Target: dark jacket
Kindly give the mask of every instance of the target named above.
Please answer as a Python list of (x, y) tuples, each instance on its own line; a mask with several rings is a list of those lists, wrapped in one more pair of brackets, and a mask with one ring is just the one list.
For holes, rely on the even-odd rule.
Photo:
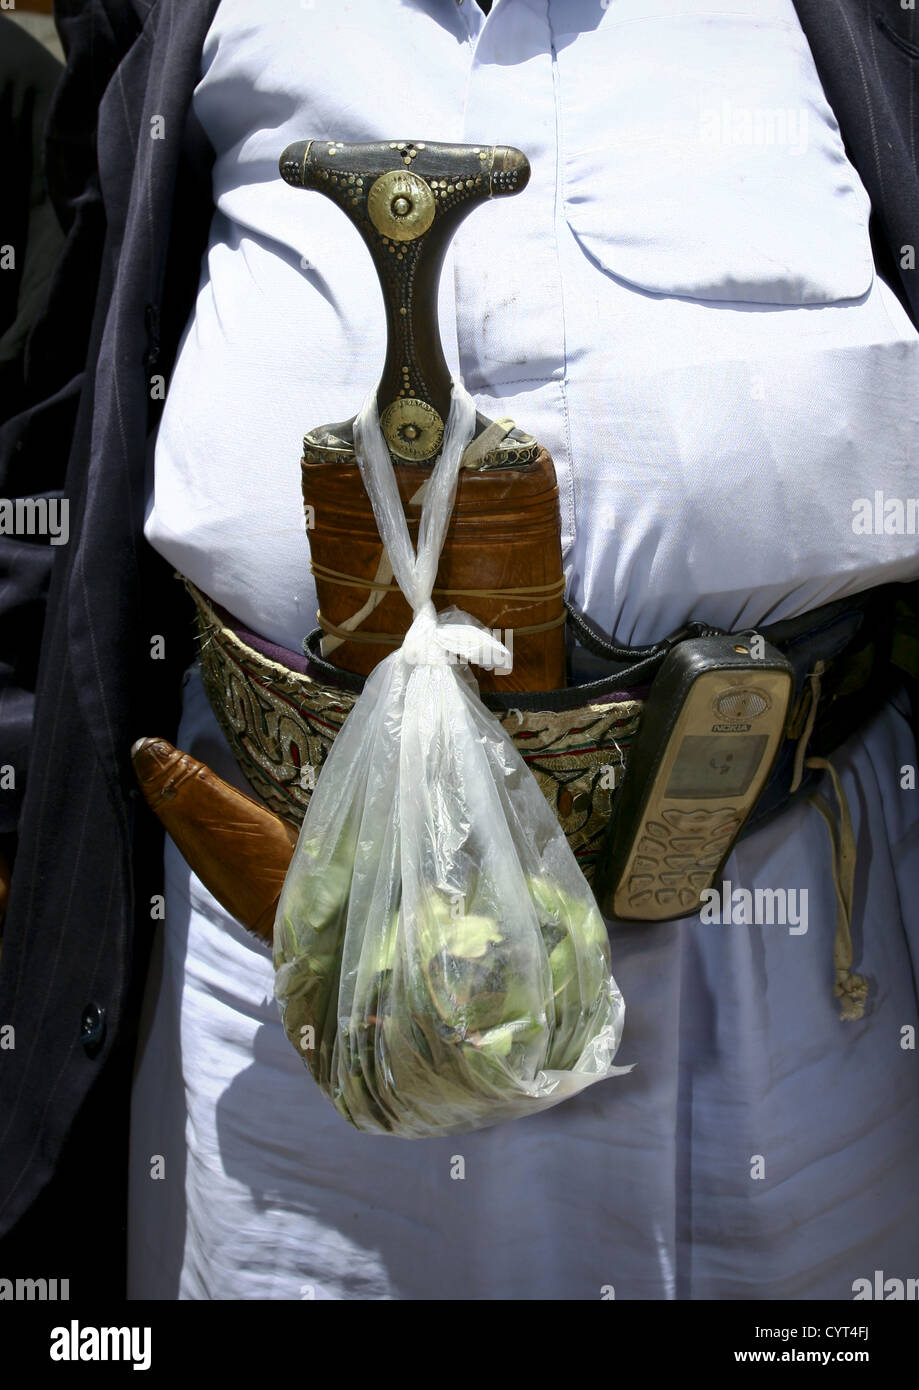
[[(172, 576), (142, 539), (146, 445), (161, 408), (149, 390), (153, 374), (168, 377), (182, 327), (192, 306), (211, 213), (209, 150), (190, 112), (202, 45), (218, 0), (59, 0), (56, 12), (69, 63), (52, 110), (48, 140), (48, 177), (69, 229), (45, 315), (32, 332), (43, 362), (19, 414), (0, 429), (0, 496), (61, 492), (71, 500), (70, 544), (52, 549), (34, 539), (0, 541), (0, 682), (0, 763), (16, 768), (16, 790), (0, 792), (0, 833), (16, 839), (13, 886), (0, 963), (0, 1024), (15, 1025), (15, 1049), (0, 1050), (0, 1233), (9, 1232), (16, 1274), (71, 1277), (71, 1293), (121, 1292), (128, 1105), (139, 1003), (151, 934), (150, 899), (160, 888), (161, 840), (135, 795), (128, 750), (140, 735), (176, 736), (180, 672), (191, 656), (189, 615)], [(901, 247), (919, 240), (919, 178), (914, 158), (919, 118), (917, 20), (895, 0), (795, 0), (850, 153), (873, 199), (876, 254), (884, 275), (919, 319), (916, 271), (903, 267)], [(151, 638), (165, 637), (166, 660), (151, 660)], [(156, 116), (165, 118), (164, 139), (152, 138)]]
[(12, 247), (16, 253), (15, 263), (0, 274), (0, 421), (19, 408), (27, 370), (25, 350), (26, 338), (37, 317), (47, 291), (47, 283), (63, 244), (61, 227), (46, 185), (43, 154), (43, 135), (51, 99), (62, 72), (61, 64), (46, 48), (4, 14), (0, 13), (0, 129), (5, 135), (0, 147), (0, 248)]

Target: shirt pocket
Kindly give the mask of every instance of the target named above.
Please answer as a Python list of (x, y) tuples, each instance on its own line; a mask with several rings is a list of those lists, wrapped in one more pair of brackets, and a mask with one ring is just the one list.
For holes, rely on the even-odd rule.
[(846, 155), (837, 123), (823, 93), (810, 52), (789, 0), (755, 0), (732, 0), (730, 12), (720, 13), (702, 0), (659, 0), (649, 16), (647, 0), (614, 0), (596, 28), (556, 33), (565, 219), (582, 248), (604, 271), (639, 289), (659, 294), (777, 306), (826, 304), (859, 299), (869, 291), (875, 274), (868, 228), (871, 202)]

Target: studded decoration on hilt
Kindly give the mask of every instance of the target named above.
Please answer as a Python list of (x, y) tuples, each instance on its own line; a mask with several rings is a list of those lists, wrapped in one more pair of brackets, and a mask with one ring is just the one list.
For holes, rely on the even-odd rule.
[[(392, 454), (403, 461), (424, 462), (438, 454), (450, 403), (450, 375), (442, 348), (437, 318), (439, 276), (446, 249), (459, 223), (481, 200), (520, 192), (529, 181), (530, 165), (520, 150), (505, 146), (464, 146), (403, 140), (361, 145), (313, 140), (288, 145), (279, 161), (280, 174), (290, 185), (318, 191), (335, 201), (360, 232), (371, 253), (383, 289), (387, 326), (387, 354), (378, 392), (381, 429)], [(341, 447), (350, 444), (350, 421), (315, 433), (314, 444)], [(479, 415), (477, 434), (489, 423)], [(515, 431), (518, 442), (529, 438)]]

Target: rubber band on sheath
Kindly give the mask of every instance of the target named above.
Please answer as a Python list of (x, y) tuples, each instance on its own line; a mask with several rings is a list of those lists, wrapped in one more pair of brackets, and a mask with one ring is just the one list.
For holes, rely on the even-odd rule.
[[(444, 596), (461, 596), (491, 599), (512, 598), (523, 598), (533, 602), (549, 601), (563, 595), (567, 580), (563, 577), (547, 584), (521, 588), (487, 589), (434, 588), (432, 593)], [(311, 570), (318, 579), (324, 579), (348, 587), (401, 593), (399, 586), (393, 583), (383, 583), (341, 572), (311, 561)]]
[[(395, 648), (401, 646), (404, 639), (404, 634), (392, 633), (372, 633), (351, 631), (332, 623), (317, 610), (317, 620), (324, 633), (339, 638), (344, 642), (351, 642), (391, 646)], [(556, 618), (540, 624), (512, 628), (514, 638), (531, 635), (551, 630), (561, 625), (566, 621), (567, 613), (564, 612)]]

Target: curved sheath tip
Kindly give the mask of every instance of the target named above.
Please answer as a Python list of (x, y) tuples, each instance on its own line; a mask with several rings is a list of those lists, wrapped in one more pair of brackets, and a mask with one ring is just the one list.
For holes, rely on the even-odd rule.
[(139, 739), (132, 748), (133, 762), (142, 794), (195, 874), (218, 902), (249, 930), (257, 932), (271, 945), (274, 919), (280, 894), (299, 831), (264, 805), (222, 780), (210, 768), (162, 738)]

